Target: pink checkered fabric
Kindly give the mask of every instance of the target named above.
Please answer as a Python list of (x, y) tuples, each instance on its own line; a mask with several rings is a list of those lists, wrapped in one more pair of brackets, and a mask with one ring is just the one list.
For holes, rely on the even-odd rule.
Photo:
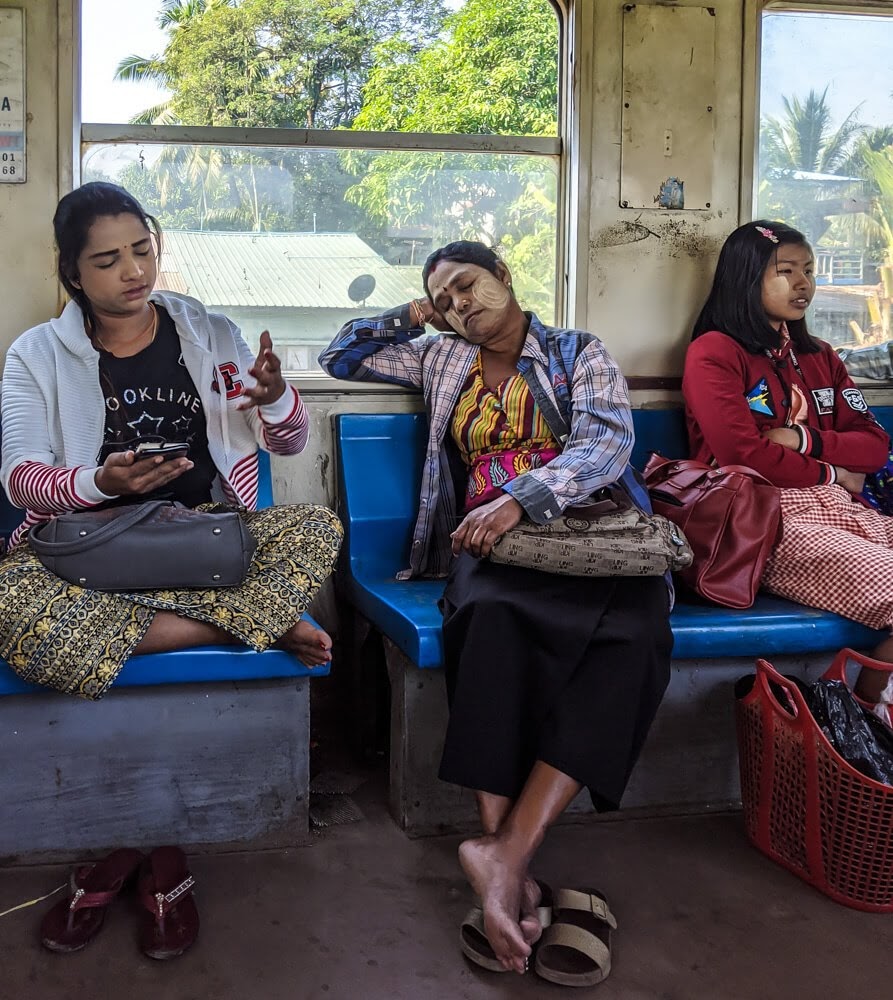
[(839, 485), (826, 485), (803, 489), (784, 489), (780, 491), (783, 526), (783, 537), (767, 564), (761, 584), (768, 591), (801, 604), (831, 611), (876, 629), (893, 628), (893, 518), (884, 516), (856, 501)]

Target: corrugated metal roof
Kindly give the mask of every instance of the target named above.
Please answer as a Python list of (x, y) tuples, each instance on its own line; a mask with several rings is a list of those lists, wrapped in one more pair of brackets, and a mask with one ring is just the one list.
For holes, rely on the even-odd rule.
[(391, 266), (355, 234), (306, 234), (168, 231), (163, 236), (162, 270), (156, 287), (183, 292), (216, 307), (260, 307), (356, 309), (359, 304), (348, 296), (348, 287), (359, 275), (372, 275), (376, 286), (363, 305), (372, 309), (385, 309), (421, 295), (420, 268), (414, 281), (401, 269)]

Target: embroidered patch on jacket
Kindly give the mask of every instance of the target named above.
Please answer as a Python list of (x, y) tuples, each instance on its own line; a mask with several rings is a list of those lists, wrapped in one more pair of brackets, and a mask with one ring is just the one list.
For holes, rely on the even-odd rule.
[(776, 416), (769, 393), (768, 380), (764, 377), (753, 387), (746, 393), (746, 397), (749, 408), (753, 411), (762, 414), (770, 416)]
[[(241, 397), (244, 384), (241, 380), (235, 378), (239, 373), (239, 368), (234, 362), (224, 362), (216, 367), (222, 377), (227, 401)], [(211, 388), (213, 392), (220, 393), (220, 387), (216, 376), (212, 379)]]
[(832, 386), (811, 390), (819, 415), (832, 414), (834, 403), (834, 391)]
[(860, 413), (867, 412), (868, 406), (861, 391), (856, 388), (852, 387), (843, 390), (842, 395), (847, 404), (855, 411)]

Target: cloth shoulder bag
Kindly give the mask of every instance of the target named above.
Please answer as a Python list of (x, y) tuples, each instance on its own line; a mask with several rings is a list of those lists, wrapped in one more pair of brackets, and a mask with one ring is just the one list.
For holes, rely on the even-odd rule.
[(535, 524), (526, 517), (513, 529), (505, 533), (492, 548), (489, 557), (493, 562), (535, 569), (560, 575), (605, 577), (624, 576), (662, 576), (669, 570), (679, 570), (691, 562), (692, 552), (682, 531), (664, 517), (646, 514), (617, 496), (587, 506), (567, 509), (565, 516), (544, 525)]
[(66, 581), (90, 589), (102, 591), (174, 590), (193, 588), (207, 589), (236, 586), (243, 582), (256, 547), (255, 540), (236, 511), (216, 513), (193, 510), (170, 501), (148, 501), (141, 504), (63, 514), (30, 529), (28, 543), (46, 568)]
[(767, 561), (781, 536), (782, 528), (779, 490), (758, 473), (743, 466), (713, 467), (694, 460), (671, 460), (652, 452), (645, 468), (645, 480), (654, 510), (675, 523), (685, 532), (694, 554), (693, 563), (679, 572), (682, 582), (705, 599), (726, 607), (748, 609), (754, 602)]

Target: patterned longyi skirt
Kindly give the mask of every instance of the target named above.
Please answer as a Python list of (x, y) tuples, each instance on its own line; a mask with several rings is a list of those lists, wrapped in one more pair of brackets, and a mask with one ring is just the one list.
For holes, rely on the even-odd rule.
[[(344, 533), (336, 515), (326, 507), (306, 504), (239, 512), (258, 544), (245, 580), (237, 587), (200, 590), (165, 590), (120, 594), (87, 590), (60, 579), (42, 565), (27, 543), (19, 544), (0, 563), (0, 655), (23, 680), (89, 699), (98, 699), (104, 694), (147, 631), (157, 611), (164, 610), (215, 625), (258, 652), (268, 649), (302, 617), (323, 581), (331, 574)], [(202, 505), (202, 510), (230, 510), (222, 505)]]

